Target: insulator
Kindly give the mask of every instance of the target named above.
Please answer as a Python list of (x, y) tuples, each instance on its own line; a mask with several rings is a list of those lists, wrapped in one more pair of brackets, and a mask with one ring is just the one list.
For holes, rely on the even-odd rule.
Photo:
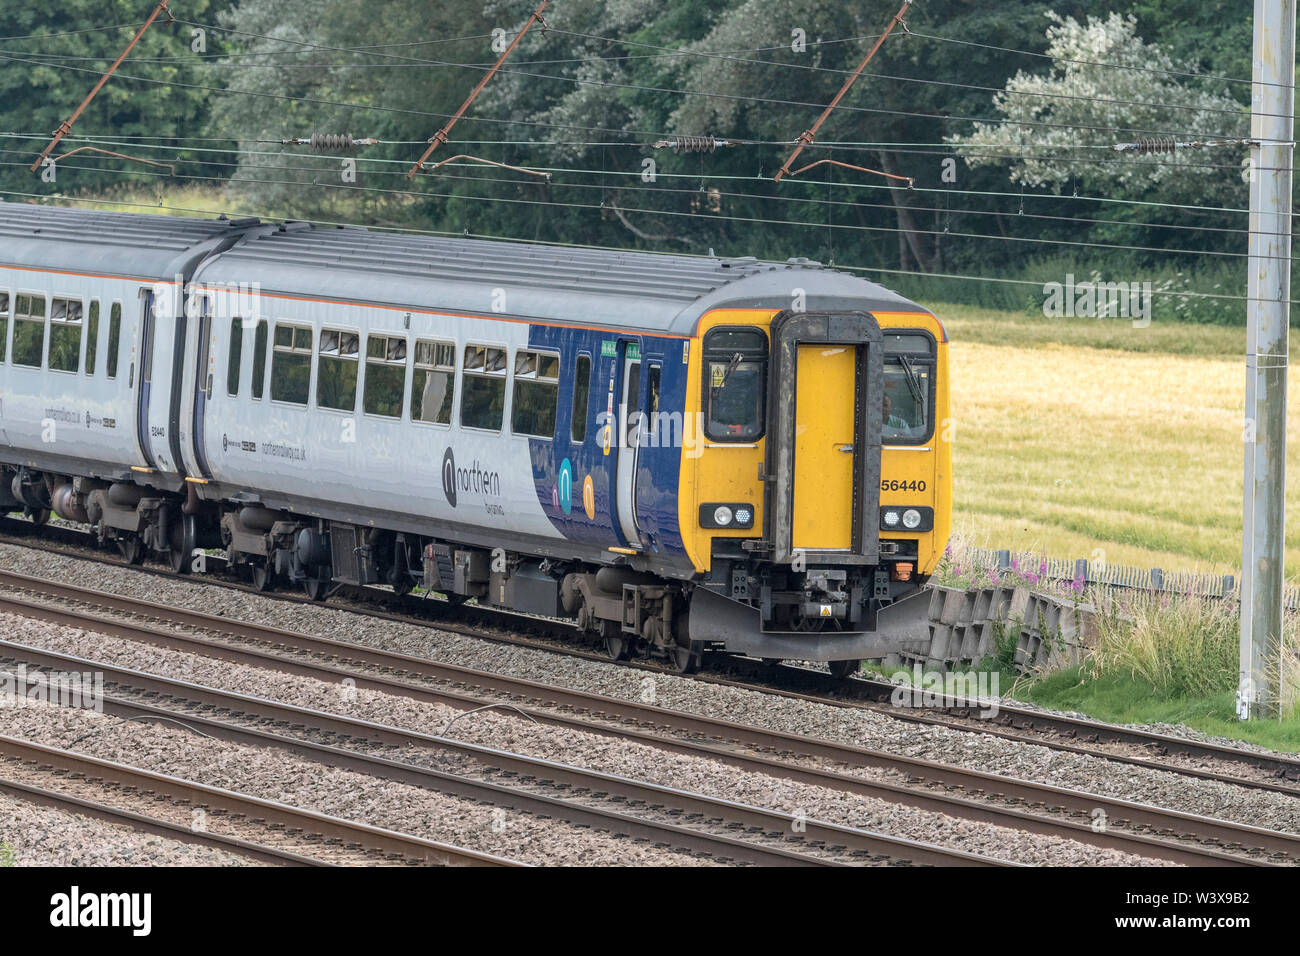
[(353, 148), (358, 145), (350, 134), (331, 134), (315, 133), (311, 136), (309, 145), (316, 149), (324, 151), (339, 151)]
[(656, 147), (670, 147), (676, 152), (713, 152), (720, 146), (731, 145), (725, 140), (719, 140), (712, 136), (678, 136), (668, 140), (663, 140), (656, 143)]
[(1137, 140), (1135, 152), (1142, 154), (1174, 153), (1177, 146), (1176, 140), (1171, 138), (1146, 138)]

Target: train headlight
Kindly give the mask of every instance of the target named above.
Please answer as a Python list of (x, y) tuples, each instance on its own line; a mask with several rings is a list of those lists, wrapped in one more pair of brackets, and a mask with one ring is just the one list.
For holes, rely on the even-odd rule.
[(880, 510), (879, 528), (882, 533), (907, 531), (920, 533), (932, 531), (934, 527), (934, 510), (929, 506), (883, 505)]
[(699, 507), (699, 516), (700, 526), (704, 528), (735, 530), (748, 530), (753, 528), (755, 519), (755, 508), (752, 503), (738, 502), (702, 502)]

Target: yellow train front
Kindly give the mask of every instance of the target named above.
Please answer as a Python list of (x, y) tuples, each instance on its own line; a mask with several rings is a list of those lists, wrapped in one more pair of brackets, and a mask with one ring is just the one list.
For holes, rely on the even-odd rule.
[(679, 501), (684, 544), (698, 574), (689, 609), (689, 634), (694, 648), (717, 647), (764, 658), (830, 661), (833, 673), (852, 673), (860, 660), (881, 657), (905, 642), (926, 639), (925, 597), (919, 590), (942, 556), (950, 532), (952, 488), (946, 334), (937, 317), (918, 307), (900, 306), (896, 300), (889, 309), (813, 310), (725, 308), (703, 314), (691, 345), (689, 378), (701, 387), (688, 390), (687, 413), (703, 423), (700, 447), (683, 457)]

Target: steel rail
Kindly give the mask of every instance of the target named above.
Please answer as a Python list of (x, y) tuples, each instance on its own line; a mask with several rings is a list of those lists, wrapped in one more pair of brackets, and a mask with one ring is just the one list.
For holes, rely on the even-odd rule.
[[(742, 681), (705, 674), (691, 675), (691, 679), (825, 705), (870, 709), (900, 720), (961, 729), (1073, 753), (1085, 754), (1124, 764), (1239, 786), (1300, 796), (1300, 760), (1273, 753), (1264, 753), (1009, 705), (1000, 701), (996, 719), (981, 719), (977, 729), (964, 727), (943, 716), (943, 711), (958, 718), (988, 711), (985, 702), (943, 696), (927, 709), (870, 706), (886, 700), (899, 688), (897, 684), (860, 678), (837, 680), (822, 672), (787, 664), (772, 666), (744, 658), (725, 657), (726, 666), (742, 671)], [(491, 608), (472, 607), (473, 613), (491, 626), (377, 609), (350, 607), (340, 609), (381, 619), (428, 626), (481, 639), (534, 648), (605, 663), (602, 656), (560, 641), (535, 639), (506, 633), (506, 628), (555, 626), (554, 622)], [(1117, 754), (1045, 737), (1033, 739), (1015, 730), (1053, 733), (1077, 741), (1139, 745), (1159, 754), (1180, 754), (1198, 759), (1247, 766), (1275, 776), (1279, 782), (1241, 777), (1203, 768), (1179, 766), (1125, 754)], [(94, 550), (89, 533), (66, 527), (43, 527), (42, 536), (58, 544), (90, 549), (89, 553), (75, 557), (121, 567), (128, 566)], [(348, 595), (367, 604), (399, 601), (389, 592), (371, 588), (351, 588)], [(210, 576), (202, 579), (211, 585), (255, 593), (255, 588)], [(315, 603), (298, 594), (267, 592), (264, 597), (296, 603)], [(0, 531), (13, 532), (14, 525), (31, 529), (31, 523), (0, 517)], [(174, 579), (181, 577), (163, 569), (132, 567), (137, 572)], [(668, 673), (660, 668), (633, 661), (625, 665), (655, 673)], [(43, 542), (18, 533), (15, 543), (30, 547)], [(412, 611), (432, 602), (406, 600), (405, 607)], [(208, 557), (215, 567), (224, 564), (223, 559)]]
[[(766, 865), (842, 865), (841, 860), (808, 854), (808, 847), (841, 848), (840, 856), (883, 856), (923, 864), (962, 865), (1013, 865), (1001, 860), (779, 812), (547, 760), (148, 674), (137, 670), (0, 640), (0, 654), (9, 660), (56, 670), (102, 674), (106, 684), (120, 685), (127, 693), (105, 693), (104, 712), (130, 717), (166, 717), (227, 740), (283, 748), (307, 758), (464, 797), (627, 835), (718, 857)], [(795, 850), (627, 814), (498, 783), (315, 741), (306, 735), (404, 751), (442, 752), (480, 764), (480, 771), (539, 787), (661, 809), (669, 814), (719, 823), (723, 827), (776, 836), (800, 849)], [(87, 617), (63, 610), (28, 605), (46, 621), (87, 628)], [(253, 727), (210, 716), (214, 710), (258, 725)], [(13, 608), (13, 599), (0, 596), (0, 607)]]
[[(1205, 834), (1225, 844), (1258, 845), (1269, 852), (1300, 859), (1300, 837), (1267, 838), (1273, 831), (1003, 776), (732, 722), (466, 668), (276, 628), (0, 571), (0, 582), (59, 597), (271, 646), (271, 652), (138, 624), (109, 621), (69, 609), (60, 622), (99, 630), (155, 645), (283, 671), (332, 683), (351, 678), (358, 686), (469, 710), (483, 706), (483, 698), (417, 684), (401, 675), (487, 690), (511, 701), (528, 701), (650, 728), (658, 732), (618, 728), (545, 711), (520, 711), (538, 722), (630, 740), (651, 747), (722, 762), (742, 769), (980, 821), (1073, 840), (1091, 845), (1190, 864), (1225, 863), (1234, 858), (1203, 847), (1189, 847), (1127, 829), (1133, 827), (1176, 833)], [(914, 783), (905, 786), (763, 756), (752, 750), (817, 757), (860, 768), (871, 767), (904, 773)], [(286, 657), (275, 649), (300, 651), (380, 669), (379, 675)], [(991, 792), (1018, 803), (1057, 808), (1075, 819), (1061, 819), (988, 803), (983, 797)], [(40, 617), (49, 607), (12, 597), (0, 597), (0, 608)], [(981, 797), (976, 800), (921, 788), (930, 784), (960, 787)], [(703, 735), (713, 743), (664, 736), (663, 730)], [(1108, 826), (1098, 832), (1090, 823), (1098, 808), (1107, 814)]]
[[(48, 766), (57, 774), (103, 781), (107, 784), (162, 796), (208, 810), (263, 821), (263, 826), (284, 826), (367, 852), (427, 865), (452, 866), (520, 866), (515, 861), (435, 841), (183, 779), (10, 736), (0, 734), (0, 760), (16, 760), (39, 767)], [(22, 781), (3, 778), (0, 788), (21, 798), (56, 806), (60, 805), (176, 839), (220, 847), (268, 861), (321, 866), (336, 865), (304, 854), (191, 827)]]

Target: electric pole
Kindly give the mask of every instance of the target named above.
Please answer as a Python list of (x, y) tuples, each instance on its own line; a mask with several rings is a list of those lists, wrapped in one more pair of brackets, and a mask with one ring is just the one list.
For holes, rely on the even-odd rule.
[(1253, 52), (1250, 201), (1247, 317), (1248, 321), (1244, 479), (1244, 512), (1241, 608), (1240, 674), (1237, 703), (1238, 716), (1243, 719), (1274, 717), (1278, 715), (1284, 571), (1286, 424), (1291, 237), (1296, 0), (1255, 0)]

